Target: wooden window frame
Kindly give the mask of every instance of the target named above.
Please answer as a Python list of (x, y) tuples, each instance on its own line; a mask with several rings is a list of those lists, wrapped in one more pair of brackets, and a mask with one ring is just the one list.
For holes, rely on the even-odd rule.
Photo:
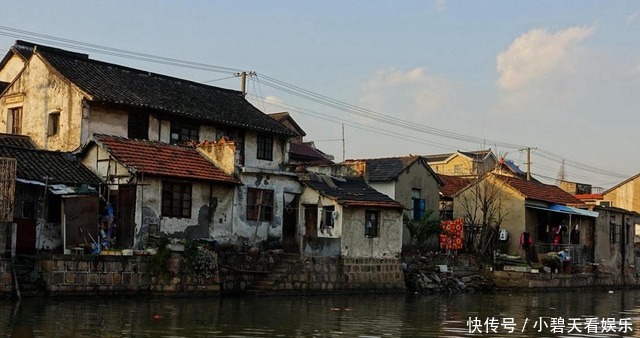
[(251, 188), (247, 188), (246, 218), (247, 221), (271, 222), (273, 220), (274, 202), (274, 190)]
[(272, 136), (258, 134), (257, 139), (257, 159), (264, 160), (273, 161), (273, 144), (274, 144)]
[(8, 108), (8, 122), (10, 122), (10, 126), (8, 129), (8, 134), (21, 135), (22, 133), (23, 110), (23, 106), (14, 107)]
[(192, 192), (193, 188), (191, 183), (172, 181), (162, 181), (162, 188), (161, 213), (164, 217), (187, 218), (191, 218), (192, 200)]

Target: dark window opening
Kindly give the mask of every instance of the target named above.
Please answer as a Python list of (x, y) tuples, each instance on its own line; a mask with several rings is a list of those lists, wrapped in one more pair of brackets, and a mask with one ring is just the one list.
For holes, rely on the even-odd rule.
[(252, 188), (247, 188), (247, 215), (245, 219), (255, 221), (263, 221), (270, 222), (273, 218), (274, 196), (273, 190), (268, 190)]
[(257, 142), (257, 158), (263, 160), (267, 160), (271, 161), (273, 158), (273, 138), (270, 136), (258, 135)]
[(49, 194), (47, 197), (47, 203), (46, 207), (47, 215), (47, 222), (52, 223), (61, 223), (62, 219), (61, 208), (62, 210), (62, 200), (61, 196)]
[(377, 237), (378, 235), (379, 213), (378, 211), (372, 211), (369, 210), (365, 211), (365, 230), (364, 228), (365, 237)]
[(186, 124), (182, 123), (175, 122), (171, 122), (170, 143), (173, 144), (184, 143), (188, 141), (199, 141), (199, 129), (197, 125)]
[(324, 229), (333, 229), (335, 222), (335, 207), (333, 206), (324, 206), (323, 209), (323, 216), (321, 222), (321, 228)]
[(426, 206), (426, 200), (421, 198), (421, 190), (419, 189), (412, 189), (413, 212), (413, 220), (416, 221), (420, 221), (423, 217), (425, 212)]
[(128, 138), (133, 139), (149, 140), (149, 114), (142, 112), (130, 112), (128, 118)]
[(184, 183), (163, 181), (162, 198), (162, 215), (164, 216), (182, 218), (191, 218), (192, 194), (192, 185), (188, 183)]
[(47, 131), (47, 135), (50, 136), (56, 135), (59, 133), (60, 125), (60, 111), (54, 111), (49, 113), (48, 120)]

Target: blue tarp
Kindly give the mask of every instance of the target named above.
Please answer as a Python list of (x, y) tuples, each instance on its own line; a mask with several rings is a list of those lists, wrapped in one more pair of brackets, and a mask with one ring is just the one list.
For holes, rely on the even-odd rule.
[(598, 212), (591, 211), (562, 205), (551, 205), (549, 208), (550, 210), (565, 213), (589, 217), (598, 217)]

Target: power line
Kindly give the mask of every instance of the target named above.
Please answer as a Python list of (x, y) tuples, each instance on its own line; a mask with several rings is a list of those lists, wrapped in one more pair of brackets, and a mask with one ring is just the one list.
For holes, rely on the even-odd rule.
[[(328, 97), (268, 76), (261, 73), (261, 80), (256, 80), (267, 86), (285, 93), (313, 102), (355, 115), (402, 128), (445, 138), (477, 144), (483, 144), (488, 143), (511, 149), (523, 148), (523, 146), (514, 144), (484, 139), (431, 127), (424, 125), (390, 116)], [(240, 72), (239, 69), (183, 60), (127, 50), (62, 38), (4, 26), (0, 26), (0, 35), (18, 38), (56, 46), (71, 48), (124, 58), (173, 66), (220, 73), (233, 74)], [(598, 168), (554, 154), (554, 153), (538, 149), (537, 154), (542, 157), (554, 162), (559, 162), (564, 159), (567, 166), (571, 166), (580, 170), (613, 177), (625, 178), (628, 176)], [(432, 144), (437, 143), (424, 140), (420, 140), (428, 142)]]

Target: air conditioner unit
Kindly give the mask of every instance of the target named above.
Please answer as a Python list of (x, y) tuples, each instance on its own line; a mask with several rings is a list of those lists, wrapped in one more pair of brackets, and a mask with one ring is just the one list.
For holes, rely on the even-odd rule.
[(597, 204), (598, 205), (604, 207), (610, 207), (612, 206), (612, 202), (610, 201), (604, 200), (600, 200), (596, 202)]

